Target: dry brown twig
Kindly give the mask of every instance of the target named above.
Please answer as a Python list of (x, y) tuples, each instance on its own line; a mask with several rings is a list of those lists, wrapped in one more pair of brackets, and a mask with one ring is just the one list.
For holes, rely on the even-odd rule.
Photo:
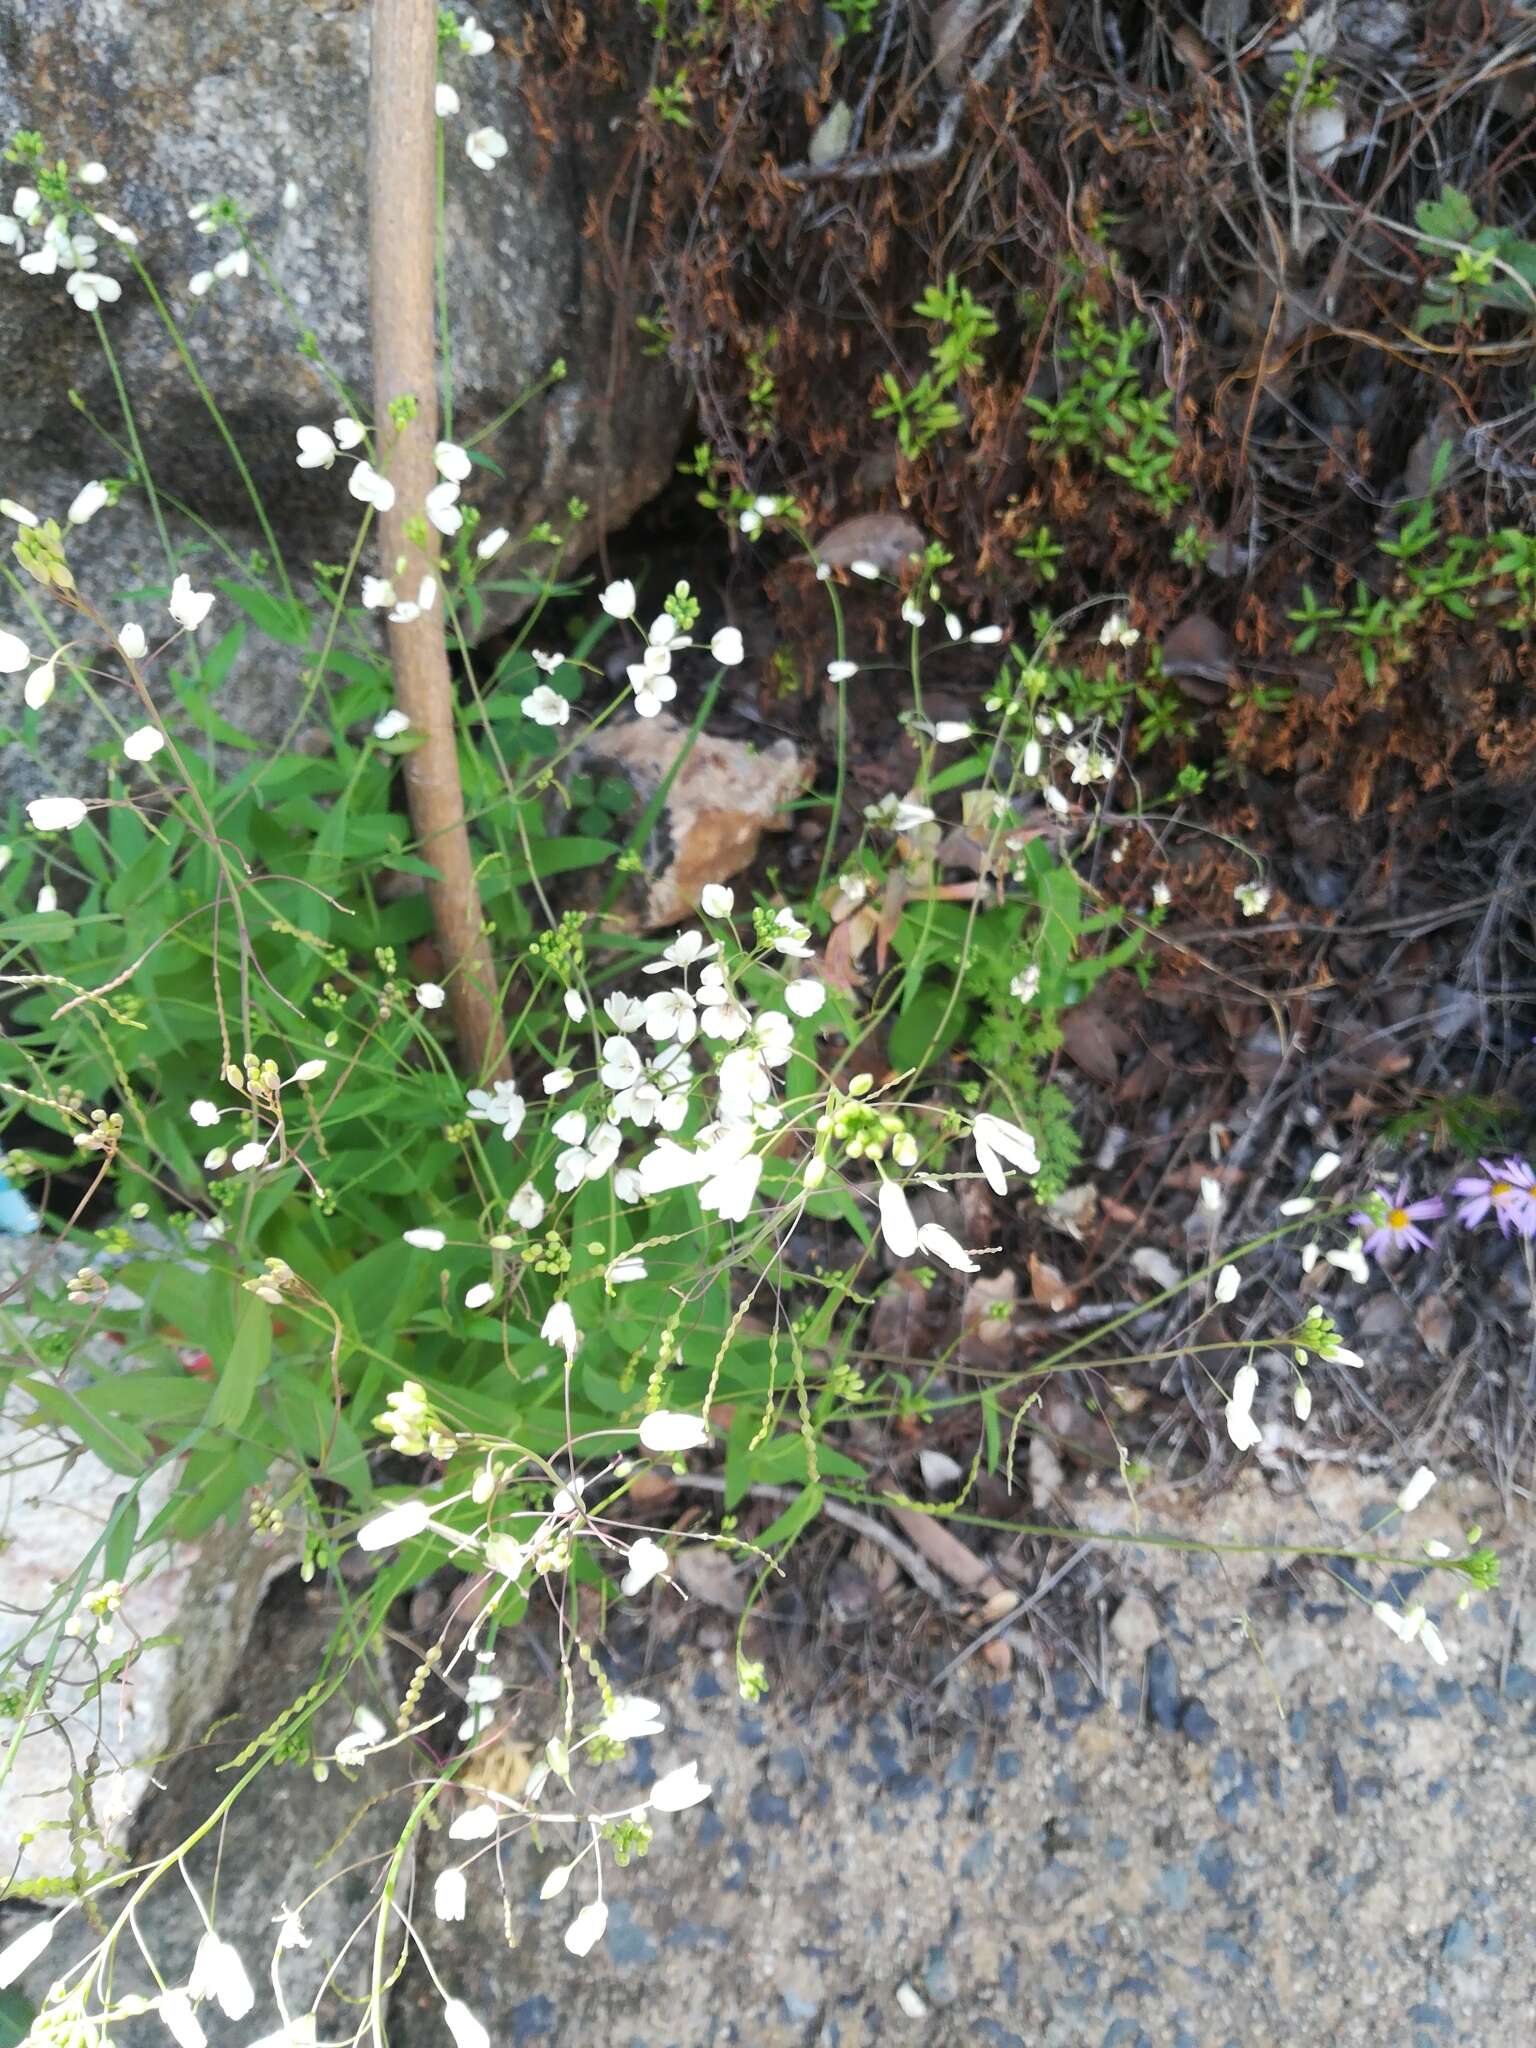
[[(434, 459), (438, 422), (434, 311), (436, 0), (375, 0), (370, 89), (369, 203), (376, 454), (395, 489), (394, 505), (378, 520), (384, 572), (406, 593), (439, 573), (439, 541), (422, 508), (437, 478)], [(509, 1075), (508, 1053), (465, 817), (454, 723), (454, 700), (441, 605), (388, 629), (397, 701), (419, 743), (403, 762), (408, 802), (421, 854), (438, 872), (426, 886), (462, 1069), (475, 1080)], [(401, 421), (386, 448), (392, 404), (414, 400), (414, 417)]]

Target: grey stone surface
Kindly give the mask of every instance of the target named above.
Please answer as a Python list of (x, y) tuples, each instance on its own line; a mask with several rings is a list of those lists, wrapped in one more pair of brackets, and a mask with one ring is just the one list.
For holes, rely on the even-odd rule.
[[(315, 560), (344, 561), (360, 508), (346, 493), (345, 470), (299, 472), (293, 430), (341, 410), (318, 367), (297, 355), (295, 323), (313, 331), (320, 353), (365, 405), (371, 404), (365, 185), (369, 8), (352, 0), (271, 8), (264, 0), (78, 0), (4, 0), (0, 7), (0, 139), (25, 126), (44, 133), (51, 156), (105, 162), (110, 177), (92, 193), (98, 209), (137, 230), (143, 260), (185, 324), (191, 353), (251, 467), (297, 581)], [(499, 45), (478, 60), (450, 50), (443, 64), (463, 107), (446, 125), (446, 236), (455, 431), (480, 429), (564, 358), (569, 374), (483, 444), (503, 474), (477, 469), (465, 495), (517, 533), (547, 517), (569, 532), (563, 509), (574, 494), (593, 507), (564, 558), (578, 561), (599, 529), (620, 524), (666, 480), (684, 422), (665, 366), (614, 346), (617, 311), (599, 243), (587, 234), (590, 205), (608, 190), (623, 157), (610, 106), (540, 99), (534, 121), (509, 36), (520, 15), (512, 0), (486, 0), (478, 14)], [(124, 439), (123, 417), (91, 322), (67, 297), (64, 275), (30, 276), (0, 247), (0, 362), (8, 367), (0, 437), (0, 493), (60, 518), (85, 479), (126, 472), (89, 420)], [(246, 495), (186, 370), (123, 254), (103, 235), (97, 266), (123, 280), (122, 300), (103, 311), (161, 491), (186, 501), (244, 552), (262, 543)], [(74, 545), (79, 583), (109, 610), (116, 593), (169, 578), (143, 494), (136, 494), (97, 517)], [(242, 204), (292, 303), (293, 318), (256, 277), (223, 279), (200, 301), (187, 296), (188, 277), (234, 246), (231, 235), (198, 236), (187, 206), (226, 193)], [(226, 685), (234, 721), (270, 733), (287, 716), (298, 662), (268, 649)], [(47, 745), (68, 769), (91, 734), (76, 709), (47, 721)], [(509, 152), (492, 174), (466, 160), (465, 134), (488, 124), (505, 134)], [(6, 207), (22, 177), (6, 165), (0, 185)], [(281, 204), (287, 180), (298, 185), (298, 207)], [(37, 787), (12, 763), (9, 786)]]
[[(498, 2048), (599, 2041), (627, 2048), (1203, 2048), (1484, 2048), (1526, 2040), (1536, 2000), (1536, 1944), (1529, 1913), (1529, 1838), (1536, 1819), (1536, 1634), (1521, 1626), (1522, 1531), (1500, 1538), (1512, 1593), (1455, 1610), (1443, 1585), (1423, 1589), (1453, 1649), (1447, 1668), (1395, 1643), (1361, 1596), (1387, 1590), (1355, 1569), (1249, 1554), (1128, 1553), (1101, 1589), (1108, 1610), (1125, 1592), (1149, 1600), (1162, 1632), (1147, 1649), (1120, 1648), (1106, 1625), (1103, 1658), (1023, 1660), (1007, 1680), (966, 1664), (933, 1695), (908, 1679), (879, 1697), (826, 1701), (811, 1660), (752, 1708), (736, 1698), (728, 1634), (678, 1642), (656, 1631), (651, 1664), (618, 1675), (664, 1705), (666, 1735), (630, 1745), (613, 1805), (690, 1756), (715, 1787), (708, 1804), (660, 1821), (649, 1856), (609, 1875), (610, 1930), (592, 1957), (572, 1959), (561, 1938), (590, 1881), (541, 1906), (537, 1891), (560, 1846), (518, 1843), (473, 1863), (468, 1918), (444, 1925), (430, 1913), (435, 1871), (468, 1853), (443, 1830), (424, 1838), (411, 1909), (447, 1992), (466, 2001)], [(350, 1872), (331, 1906), (311, 1911), (312, 1966), (365, 1911), (404, 1807), (401, 1756), (372, 1763), (359, 1787), (274, 1772), (225, 1838), (220, 1912), (257, 1976), (271, 1915), (329, 1872)], [(176, 1770), (142, 1847), (169, 1843), (204, 1813), (211, 1765), (306, 1683), (328, 1621), (284, 1584), (253, 1647), (242, 1728)], [(1215, 1504), (1143, 1498), (1144, 1529), (1179, 1520), (1201, 1540), (1267, 1543), (1299, 1529), (1345, 1540), (1373, 1522), (1389, 1490), (1324, 1471), (1303, 1498), (1281, 1499), (1249, 1477)], [(443, 2048), (442, 1996), (414, 1964), (392, 1989), (390, 2048)], [(1485, 1487), (1439, 1487), (1400, 1551), (1500, 1519)], [(152, 1931), (168, 1962), (184, 1967), (196, 1929), (174, 1884)], [(265, 2007), (239, 2032), (209, 2027), (217, 2048), (256, 2038)], [(954, 1650), (933, 1628), (935, 1671)], [(351, 2038), (355, 2015), (320, 2038)], [(147, 2021), (128, 2048), (160, 2038)], [(1153, 1659), (1167, 1700), (1153, 1704)]]
[[(728, 1652), (692, 1652), (641, 1688), (665, 1703), (667, 1736), (635, 1746), (630, 1782), (692, 1754), (716, 1789), (709, 1805), (661, 1823), (649, 1857), (610, 1878), (610, 1936), (584, 1963), (561, 1949), (573, 1893), (541, 1907), (536, 1892), (550, 1857), (515, 1849), (504, 1861), (515, 1948), (508, 1949), (493, 1885), (472, 1892), (467, 1922), (429, 1930), (444, 1982), (479, 2014), (499, 2048), (604, 2040), (634, 2048), (846, 2048), (915, 2041), (933, 2048), (1272, 2048), (1284, 2041), (1340, 2048), (1481, 2048), (1525, 2038), (1536, 2002), (1536, 1948), (1528, 1908), (1529, 1834), (1536, 1817), (1536, 1652), (1496, 1600), (1440, 1614), (1455, 1656), (1446, 1670), (1397, 1645), (1342, 1579), (1245, 1558), (1183, 1560), (1143, 1553), (1127, 1566), (1127, 1583), (1153, 1591), (1165, 1632), (1147, 1654), (1109, 1649), (1105, 1692), (1070, 1659), (1041, 1679), (955, 1680), (941, 1703), (895, 1693), (884, 1706), (816, 1706), (813, 1671), (754, 1708), (737, 1701)], [(1312, 1512), (1253, 1488), (1193, 1516), (1201, 1532), (1264, 1540)], [(396, 2048), (434, 2048), (443, 2039), (440, 2001), (414, 1976), (401, 1985), (390, 2032)], [(1337, 1530), (1355, 1529), (1383, 1489), (1325, 1478), (1312, 1503)], [(1451, 1535), (1473, 1515), (1493, 1527), (1486, 1491), (1472, 1487), (1415, 1518), (1414, 1538)], [(1153, 1713), (1150, 1664), (1164, 1652), (1171, 1711)]]

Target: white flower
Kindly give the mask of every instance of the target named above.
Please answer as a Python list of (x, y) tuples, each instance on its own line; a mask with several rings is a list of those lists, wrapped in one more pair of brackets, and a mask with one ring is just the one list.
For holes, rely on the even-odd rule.
[(415, 1248), (432, 1251), (441, 1251), (446, 1243), (446, 1237), (442, 1229), (426, 1226), (417, 1226), (403, 1232), (403, 1241)]
[[(664, 1732), (665, 1722), (658, 1704), (640, 1696), (622, 1695), (616, 1697), (594, 1733), (607, 1740), (622, 1743)], [(640, 1539), (644, 1543), (651, 1539)]]
[(1340, 1155), (1334, 1152), (1323, 1152), (1314, 1163), (1308, 1177), (1311, 1182), (1320, 1183), (1330, 1177), (1341, 1164)]
[(248, 250), (242, 245), (219, 258), (214, 265), (214, 272), (216, 279), (224, 280), (231, 276), (248, 277), (250, 270), (250, 259)]
[(786, 906), (775, 912), (773, 926), (768, 942), (772, 949), (789, 958), (806, 958), (810, 956), (810, 929), (796, 917)]
[(235, 1150), (229, 1162), (234, 1170), (242, 1171), (252, 1170), (265, 1162), (268, 1144), (258, 1140), (253, 1140)]
[(1212, 1215), (1219, 1214), (1223, 1206), (1223, 1192), (1219, 1181), (1214, 1176), (1201, 1176), (1199, 1186), (1199, 1194), (1201, 1205)]
[(421, 1008), (431, 1011), (441, 1009), (446, 1001), (446, 991), (441, 985), (431, 982), (425, 982), (417, 986), (415, 993), (415, 999)]
[(118, 646), (121, 653), (129, 660), (136, 661), (143, 659), (147, 651), (147, 639), (141, 626), (134, 622), (129, 622), (123, 626), (118, 637)]
[(569, 700), (549, 685), (540, 685), (521, 701), (520, 708), (525, 716), (545, 727), (561, 726), (568, 722), (571, 708)]
[(568, 1951), (578, 1957), (586, 1957), (602, 1938), (607, 1925), (608, 1909), (604, 1901), (596, 1900), (589, 1903), (581, 1909), (565, 1931), (564, 1944)]
[(1140, 637), (1139, 631), (1130, 627), (1122, 613), (1112, 612), (1101, 628), (1099, 639), (1101, 646), (1119, 645), (1128, 649), (1136, 644)]
[(464, 1304), (467, 1309), (474, 1311), (486, 1306), (495, 1298), (496, 1288), (492, 1282), (481, 1282), (471, 1286), (464, 1295)]
[(1028, 1004), (1039, 991), (1042, 972), (1038, 963), (1032, 962), (1010, 980), (1009, 991), (1021, 1004)]
[(699, 1028), (706, 1038), (731, 1043), (739, 1041), (751, 1027), (752, 1021), (750, 1010), (722, 985), (711, 984), (702, 996), (703, 1006), (699, 1019)]
[(621, 1583), (622, 1593), (633, 1596), (656, 1578), (668, 1572), (670, 1560), (665, 1549), (649, 1537), (642, 1537), (631, 1546), (628, 1555), (628, 1568)]
[(24, 701), (28, 708), (38, 710), (46, 706), (54, 692), (56, 684), (56, 654), (35, 670), (27, 678), (23, 692)]
[(499, 1816), (496, 1808), (487, 1803), (468, 1810), (454, 1819), (449, 1828), (450, 1839), (458, 1841), (487, 1840), (496, 1833), (499, 1823)]
[(82, 487), (73, 500), (66, 515), (68, 524), (82, 526), (109, 503), (109, 494), (105, 484), (96, 479)]
[(486, 561), (492, 558), (504, 548), (510, 538), (509, 530), (504, 527), (496, 527), (481, 538), (476, 545), (476, 555), (479, 560)]
[(1226, 1427), (1232, 1443), (1240, 1450), (1255, 1449), (1262, 1442), (1262, 1432), (1252, 1417), (1251, 1409), (1258, 1382), (1258, 1371), (1251, 1365), (1244, 1365), (1235, 1375), (1232, 1393), (1225, 1405)]
[(917, 1248), (939, 1259), (954, 1270), (965, 1272), (976, 1272), (980, 1270), (979, 1264), (951, 1233), (935, 1222), (922, 1225), (917, 1234)]
[(1344, 1272), (1358, 1284), (1363, 1285), (1369, 1281), (1370, 1269), (1363, 1251), (1361, 1240), (1357, 1235), (1341, 1250), (1331, 1250), (1325, 1253), (1327, 1263)]
[(562, 1002), (567, 1014), (573, 1023), (581, 1023), (587, 1016), (587, 1004), (578, 990), (568, 989), (563, 993)]
[(957, 643), (962, 639), (964, 630), (961, 620), (953, 613), (946, 613), (944, 620), (946, 632), (950, 640)]
[(409, 715), (395, 706), (381, 714), (372, 727), (373, 736), (382, 741), (394, 739), (409, 729), (411, 723)]
[(610, 583), (601, 593), (598, 600), (602, 610), (615, 620), (626, 620), (632, 618), (636, 610), (637, 596), (634, 584), (628, 579), (620, 579)]
[(1268, 885), (1261, 882), (1248, 881), (1238, 884), (1232, 892), (1245, 917), (1254, 917), (1263, 913), (1271, 900), (1272, 892)]
[(1172, 900), (1171, 890), (1166, 882), (1159, 881), (1153, 885), (1152, 894), (1152, 901), (1157, 908), (1167, 908)]
[(487, 126), (474, 131), (465, 138), (465, 149), (470, 161), (483, 171), (488, 172), (493, 170), (500, 158), (506, 155), (508, 147), (505, 137), (495, 129)]
[(673, 1455), (703, 1446), (710, 1441), (710, 1431), (701, 1416), (658, 1409), (645, 1416), (640, 1423), (638, 1433), (640, 1443), (647, 1451), (660, 1455)]
[(387, 579), (365, 574), (362, 580), (361, 593), (361, 602), (366, 609), (386, 609), (394, 606), (397, 601), (396, 592), (393, 583)]
[(659, 1812), (679, 1812), (700, 1803), (710, 1796), (711, 1786), (700, 1781), (697, 1762), (691, 1761), (666, 1774), (652, 1785), (649, 1804)]
[(373, 1551), (410, 1540), (424, 1532), (430, 1523), (431, 1509), (429, 1504), (418, 1499), (406, 1501), (384, 1511), (371, 1519), (358, 1530), (356, 1540), (358, 1547), (366, 1551)]
[(745, 1130), (732, 1132), (705, 1155), (709, 1175), (700, 1183), (698, 1197), (700, 1209), (719, 1215), (722, 1221), (743, 1222), (751, 1208), (763, 1168), (762, 1155), (742, 1149), (742, 1141), (751, 1137), (750, 1127)]
[(368, 461), (360, 460), (355, 463), (348, 480), (348, 490), (351, 495), (382, 513), (390, 510), (394, 505), (396, 494), (394, 485), (376, 471)]
[(331, 429), (338, 448), (348, 452), (362, 444), (366, 436), (366, 431), (362, 424), (350, 416), (345, 416), (335, 420)]
[(106, 167), (98, 161), (93, 160), (82, 164), (77, 168), (76, 175), (80, 182), (89, 186), (95, 186), (106, 181), (108, 174)]
[(189, 577), (184, 573), (177, 576), (173, 583), (169, 607), (172, 618), (187, 631), (195, 630), (206, 618), (214, 603), (213, 593), (195, 591)]
[(546, 1096), (552, 1097), (567, 1090), (574, 1084), (575, 1078), (574, 1070), (568, 1066), (562, 1066), (545, 1074), (541, 1084)]
[(700, 891), (699, 907), (706, 916), (723, 919), (730, 916), (734, 908), (734, 892), (729, 887), (716, 883), (706, 883)]
[(296, 211), (300, 204), (301, 192), (298, 183), (290, 178), (285, 182), (281, 195), (281, 204), (286, 211)]
[(507, 1205), (507, 1218), (526, 1230), (536, 1228), (546, 1214), (546, 1203), (532, 1182), (525, 1182), (515, 1193)]
[(1214, 1297), (1217, 1302), (1223, 1304), (1231, 1302), (1235, 1297), (1241, 1284), (1241, 1274), (1237, 1267), (1229, 1263), (1223, 1266), (1217, 1274), (1214, 1287)]
[(444, 2021), (456, 2048), (490, 2048), (490, 2037), (486, 2029), (462, 2001), (450, 1998), (445, 2003), (443, 2010)]
[(807, 977), (792, 981), (785, 985), (784, 1000), (789, 1010), (802, 1019), (814, 1018), (824, 1007), (827, 993), (825, 985), (819, 980)]
[(449, 118), (460, 110), (460, 99), (456, 90), (445, 82), (439, 81), (435, 86), (434, 100), (435, 112), (439, 118)]
[(936, 742), (943, 744), (957, 743), (972, 737), (973, 727), (967, 721), (942, 720), (937, 722), (933, 728), (933, 736)]
[(1069, 800), (1053, 784), (1045, 784), (1042, 788), (1042, 795), (1047, 806), (1059, 815), (1067, 815), (1070, 809)]
[(0, 1990), (11, 1986), (38, 1960), (48, 1947), (62, 1915), (55, 1915), (30, 1923), (0, 1951)]
[(434, 1883), (433, 1906), (436, 1917), (443, 1921), (460, 1921), (464, 1919), (467, 1899), (467, 1885), (464, 1872), (459, 1866), (451, 1866), (439, 1872)]
[(36, 911), (40, 914), (51, 914), (58, 909), (58, 898), (56, 889), (51, 885), (45, 885), (39, 889), (36, 901)]
[(503, 1138), (509, 1143), (518, 1135), (526, 1114), (526, 1104), (513, 1083), (506, 1080), (498, 1080), (490, 1092), (474, 1089), (467, 1092), (468, 1114), (472, 1120), (483, 1120), (501, 1126)]
[(66, 289), (80, 310), (87, 313), (95, 312), (99, 305), (114, 303), (121, 298), (121, 285), (114, 278), (95, 272), (77, 269), (70, 274), (66, 281)]
[(862, 558), (848, 562), (848, 567), (851, 573), (865, 580), (877, 580), (881, 571), (876, 563)]
[(741, 632), (733, 627), (725, 627), (716, 631), (710, 643), (712, 656), (723, 666), (736, 666), (744, 660), (744, 646)]
[(445, 481), (439, 483), (427, 492), (425, 500), (425, 513), (432, 525), (445, 536), (450, 536), (458, 531), (463, 522), (463, 514), (457, 503), (460, 493), (460, 486), (457, 482)]
[(577, 1866), (573, 1863), (556, 1866), (549, 1871), (541, 1886), (539, 1895), (541, 1900), (548, 1901), (563, 1894), (567, 1888)]
[(971, 644), (983, 646), (997, 644), (1003, 638), (1004, 628), (999, 625), (986, 625), (974, 630), (969, 637)]
[(71, 830), (82, 823), (87, 813), (87, 805), (79, 798), (64, 796), (48, 796), (31, 800), (26, 807), (30, 821), (37, 830), (50, 832)]
[(609, 1288), (634, 1282), (645, 1278), (647, 1273), (646, 1261), (641, 1257), (630, 1255), (616, 1260), (608, 1267), (605, 1277)]
[(568, 1362), (573, 1361), (583, 1341), (568, 1303), (559, 1299), (548, 1310), (541, 1325), (540, 1334), (543, 1341), (563, 1350)]
[(1309, 1419), (1312, 1409), (1312, 1397), (1310, 1389), (1305, 1382), (1298, 1379), (1293, 1390), (1293, 1409), (1298, 1420), (1304, 1423)]
[(471, 15), (456, 27), (454, 33), (461, 49), (470, 56), (479, 56), (490, 53), (494, 46), (494, 40), (490, 33), (478, 27), (476, 17)]
[(450, 441), (443, 440), (436, 443), (434, 450), (434, 463), (440, 477), (448, 481), (461, 484), (470, 476), (473, 466), (472, 459), (463, 447)]
[(320, 427), (306, 424), (295, 430), (299, 452), (296, 458), (297, 466), (304, 468), (331, 468), (337, 456), (337, 447), (330, 434)]
[(189, 1995), (194, 1999), (213, 1998), (228, 2018), (238, 2020), (247, 2016), (255, 2003), (255, 1996), (238, 1950), (210, 1930), (199, 1941), (188, 1986)]
[(162, 2022), (179, 2048), (206, 2048), (207, 2036), (196, 2016), (186, 1991), (175, 1989), (161, 1993), (155, 2008)]
[(200, 1127), (211, 1127), (219, 1121), (220, 1111), (212, 1101), (205, 1099), (196, 1099), (189, 1105), (189, 1114), (193, 1122)]
[(645, 1001), (645, 1029), (653, 1041), (661, 1042), (675, 1038), (681, 1045), (690, 1042), (697, 1028), (697, 1014), (695, 998), (687, 989), (658, 990)]
[(638, 665), (630, 665), (626, 673), (634, 690), (634, 707), (638, 716), (648, 718), (658, 715), (664, 706), (675, 699), (677, 692), (676, 680), (669, 674), (650, 674)]
[(918, 1229), (904, 1191), (898, 1183), (882, 1178), (878, 1193), (878, 1201), (881, 1229), (887, 1245), (897, 1258), (908, 1258), (917, 1250)]
[(147, 763), (166, 745), (166, 736), (158, 727), (146, 725), (133, 730), (123, 741), (123, 751), (126, 757), (138, 763)]
[(205, 269), (196, 272), (189, 278), (187, 289), (192, 296), (200, 298), (210, 290), (214, 282), (214, 275), (211, 270)]
[(858, 663), (844, 659), (839, 660), (835, 659), (826, 663), (826, 676), (835, 683), (849, 680), (858, 673)]
[(988, 1113), (976, 1117), (973, 1127), (973, 1138), (979, 1166), (990, 1187), (1000, 1196), (1007, 1193), (1006, 1167), (1011, 1167), (1026, 1174), (1038, 1174), (1040, 1165), (1036, 1142), (1032, 1135), (1017, 1125)]
[[(39, 522), (36, 514), (16, 501), (7, 497), (0, 496), (0, 515), (26, 527), (36, 527)], [(4, 217), (0, 215), (0, 224), (3, 224)]]
[(0, 629), (0, 673), (16, 673), (28, 666), (32, 658), (29, 648), (20, 638), (4, 629)]
[(1436, 1483), (1436, 1474), (1426, 1466), (1419, 1466), (1398, 1495), (1396, 1504), (1400, 1512), (1406, 1515), (1414, 1510), (1422, 1503)]

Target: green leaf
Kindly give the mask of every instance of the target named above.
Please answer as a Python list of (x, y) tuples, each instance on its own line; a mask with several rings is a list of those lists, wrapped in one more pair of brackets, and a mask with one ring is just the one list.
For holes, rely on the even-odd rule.
[(258, 1387), (270, 1365), (272, 1332), (270, 1306), (254, 1295), (246, 1295), (238, 1314), (234, 1340), (221, 1367), (207, 1416), (210, 1426), (238, 1430), (250, 1412)]
[(281, 599), (258, 588), (215, 579), (215, 586), (267, 637), (283, 645), (303, 649), (309, 647), (313, 628), (309, 611), (296, 600)]
[(823, 1487), (813, 1483), (805, 1486), (793, 1502), (755, 1539), (764, 1548), (788, 1547), (821, 1510), (825, 1497)]

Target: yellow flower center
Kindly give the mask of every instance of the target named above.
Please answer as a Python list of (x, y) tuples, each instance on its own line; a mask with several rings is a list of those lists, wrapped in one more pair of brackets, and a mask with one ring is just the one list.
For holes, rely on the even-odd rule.
[(1490, 1184), (1490, 1198), (1496, 1201), (1515, 1192), (1512, 1184), (1505, 1181), (1495, 1181)]
[(1388, 1211), (1387, 1220), (1388, 1227), (1395, 1231), (1404, 1229), (1410, 1224), (1410, 1218), (1406, 1210), (1399, 1208), (1394, 1208)]

